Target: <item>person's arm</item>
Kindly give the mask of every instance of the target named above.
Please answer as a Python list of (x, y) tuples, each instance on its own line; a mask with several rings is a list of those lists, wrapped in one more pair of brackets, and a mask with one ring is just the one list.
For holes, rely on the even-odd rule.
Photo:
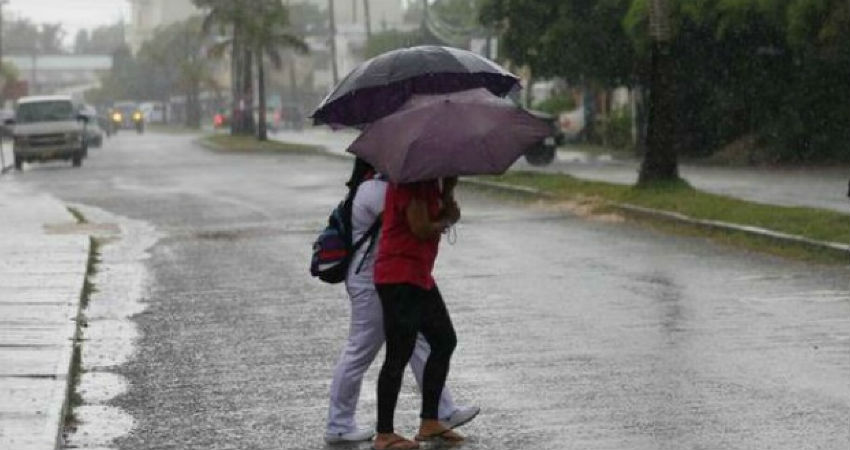
[(405, 212), (408, 225), (411, 231), (418, 239), (425, 240), (432, 239), (438, 236), (449, 225), (445, 220), (431, 221), (429, 216), (426, 202), (415, 196), (411, 198)]

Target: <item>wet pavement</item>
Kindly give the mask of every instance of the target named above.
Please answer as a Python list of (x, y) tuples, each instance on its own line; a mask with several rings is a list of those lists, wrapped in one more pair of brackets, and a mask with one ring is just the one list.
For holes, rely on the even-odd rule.
[[(469, 436), (465, 449), (789, 449), (847, 450), (850, 436), (850, 269), (818, 266), (747, 253), (694, 238), (668, 236), (608, 217), (601, 221), (578, 218), (557, 205), (486, 195), (466, 188), (459, 193), (464, 215), (455, 245), (442, 244), (436, 274), (460, 338), (448, 380), (459, 402), (481, 405), (483, 414), (461, 430)], [(139, 301), (113, 315), (131, 318), (134, 332), (100, 333), (101, 339), (132, 340), (135, 350), (83, 350), (83, 362), (107, 380), (91, 379), (84, 395), (90, 429), (128, 415), (130, 432), (110, 442), (87, 436), (77, 448), (152, 449), (326, 449), (322, 440), (331, 372), (347, 331), (347, 303), (342, 287), (313, 281), (307, 273), (311, 243), (333, 205), (341, 198), (350, 162), (306, 155), (232, 155), (205, 151), (191, 144), (191, 135), (121, 135), (93, 153), (80, 170), (58, 163), (31, 166), (7, 181), (50, 193), (136, 227), (143, 236), (156, 236), (145, 257), (126, 262), (144, 267), (143, 285), (113, 290), (139, 274), (111, 270), (97, 282), (106, 289), (90, 308), (132, 291)], [(410, 376), (405, 380), (396, 423), (402, 433), (414, 432), (419, 401)], [(366, 376), (359, 418), (362, 425), (374, 423), (376, 363)], [(119, 393), (115, 398), (96, 389), (102, 383)], [(367, 443), (340, 448), (368, 449)], [(113, 351), (126, 357), (102, 358)]]
[(78, 230), (74, 218), (61, 202), (51, 197), (0, 178), (0, 449), (42, 450), (55, 448), (59, 438), (73, 351), (78, 331), (77, 321), (89, 252), (89, 238)]
[[(847, 196), (850, 177), (850, 167), (818, 168), (766, 168), (726, 167), (680, 164), (680, 174), (696, 188), (710, 192), (762, 203), (790, 206), (803, 206), (826, 209), (847, 213), (850, 209), (850, 200)], [(515, 164), (514, 169), (568, 174), (585, 179), (633, 185), (637, 180), (640, 162), (632, 159), (617, 159), (608, 154), (591, 154), (566, 145), (559, 150), (556, 160), (551, 165), (540, 167), (531, 166), (522, 159)], [(302, 132), (284, 131), (276, 134), (276, 139), (324, 146), (336, 152), (343, 152), (358, 135), (349, 131), (332, 132), (325, 128), (312, 128)]]

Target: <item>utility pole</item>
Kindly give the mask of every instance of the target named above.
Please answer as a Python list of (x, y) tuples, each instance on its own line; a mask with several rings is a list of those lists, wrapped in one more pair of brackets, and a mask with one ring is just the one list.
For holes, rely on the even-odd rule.
[[(8, 0), (0, 0), (0, 66), (2, 66), (3, 54), (3, 18), (2, 9), (4, 5), (8, 4)], [(5, 98), (2, 97), (2, 94), (0, 94), (0, 107), (3, 107), (2, 103), (5, 103)]]
[(2, 35), (3, 17), (2, 10), (3, 6), (9, 3), (9, 0), (0, 0), (0, 60), (2, 60)]
[(367, 39), (371, 37), (372, 32), (371, 28), (370, 5), (370, 0), (363, 0), (364, 18), (365, 23), (365, 27)]
[(333, 82), (335, 86), (339, 82), (339, 78), (337, 62), (336, 32), (336, 24), (335, 17), (334, 0), (328, 0), (328, 4), (330, 24), (330, 46), (332, 69)]
[[(4, 5), (8, 3), (8, 0), (0, 0), (0, 67), (2, 67), (3, 55), (3, 43), (2, 39), (3, 27), (3, 20), (2, 9)], [(5, 171), (5, 163), (3, 143), (3, 138), (0, 134), (0, 172)], [(5, 102), (5, 98), (0, 92), (0, 107), (4, 106)], [(4, 129), (4, 135), (5, 133), (5, 124), (0, 124)], [(4, 80), (4, 84), (5, 82), (8, 80)]]

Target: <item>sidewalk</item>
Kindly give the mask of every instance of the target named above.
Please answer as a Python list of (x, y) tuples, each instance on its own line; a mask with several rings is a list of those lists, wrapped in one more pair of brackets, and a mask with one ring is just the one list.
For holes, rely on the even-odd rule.
[(59, 445), (64, 413), (68, 402), (69, 374), (80, 309), (80, 297), (86, 273), (90, 242), (88, 236), (52, 234), (44, 225), (76, 223), (75, 219), (59, 201), (49, 196), (27, 191), (0, 177), (0, 449), (29, 450), (55, 449)]
[[(850, 210), (850, 202), (847, 197), (848, 182), (850, 171), (845, 168), (791, 168), (785, 169), (763, 168), (703, 166), (684, 164), (679, 166), (682, 176), (696, 188), (704, 191), (761, 203), (788, 206), (801, 206), (825, 209), (846, 213)], [(514, 169), (570, 174), (578, 178), (622, 184), (635, 184), (638, 174), (639, 162), (635, 160), (615, 160), (605, 155), (591, 155), (566, 146), (559, 150), (556, 161), (545, 167), (535, 167), (528, 164), (522, 159), (514, 165)], [(273, 139), (304, 144), (320, 145), (335, 153), (342, 153), (358, 135), (357, 131), (345, 130), (334, 132), (325, 127), (306, 128), (303, 132), (283, 131), (272, 135)]]

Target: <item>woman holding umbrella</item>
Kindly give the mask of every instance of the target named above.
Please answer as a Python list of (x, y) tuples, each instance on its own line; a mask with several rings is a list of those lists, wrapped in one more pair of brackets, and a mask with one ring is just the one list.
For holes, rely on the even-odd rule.
[[(330, 390), (330, 401), (325, 441), (332, 444), (371, 440), (374, 435), (374, 428), (359, 428), (354, 420), (363, 376), (384, 343), (384, 334), (381, 302), (375, 289), (373, 274), (376, 244), (370, 241), (355, 252), (345, 281), (346, 289), (351, 301), (351, 319), (348, 339), (335, 368)], [(387, 180), (376, 174), (374, 168), (362, 159), (356, 158), (351, 177), (347, 184), (354, 192), (351, 223), (353, 240), (358, 240), (369, 233), (383, 212)], [(446, 386), (441, 395), (439, 405), (440, 421), (452, 428), (459, 427), (473, 419), (480, 411), (478, 407), (457, 405)], [(409, 365), (419, 385), (430, 350), (424, 338), (419, 334)]]
[(386, 357), (378, 380), (378, 421), (374, 449), (417, 449), (419, 444), (394, 433), (393, 417), (404, 369), (414, 349), (418, 332), (424, 336), (431, 349), (423, 374), (421, 424), (415, 440), (424, 441), (438, 438), (451, 442), (461, 442), (463, 438), (438, 421), (437, 408), (457, 339), (444, 302), (431, 274), (436, 257), (441, 233), (461, 217), (453, 194), (458, 175), (503, 173), (529, 145), (541, 140), (551, 131), (548, 125), (535, 119), (502, 97), (519, 88), (519, 78), (492, 62), (472, 52), (449, 47), (421, 46), (387, 52), (360, 64), (337, 85), (311, 116), (317, 124), (327, 124), (334, 128), (354, 127), (364, 131), (348, 150), (366, 160), (391, 181), (387, 189), (374, 276), (376, 288), (381, 301), (386, 339)]
[(386, 357), (378, 378), (378, 412), (377, 435), (374, 442), (375, 450), (419, 448), (417, 443), (406, 439), (394, 432), (393, 418), (404, 369), (414, 350), (418, 332), (424, 336), (431, 350), (423, 372), (421, 422), (416, 440), (423, 441), (439, 438), (452, 442), (460, 442), (464, 438), (438, 421), (438, 405), (448, 372), (450, 359), (457, 342), (455, 332), (444, 302), (432, 276), (432, 271), (437, 254), (441, 233), (460, 218), (460, 211), (453, 194), (457, 178), (443, 179), (442, 188), (437, 180), (408, 183), (390, 183), (387, 189), (382, 229), (375, 266), (375, 283), (383, 309), (386, 340)]

